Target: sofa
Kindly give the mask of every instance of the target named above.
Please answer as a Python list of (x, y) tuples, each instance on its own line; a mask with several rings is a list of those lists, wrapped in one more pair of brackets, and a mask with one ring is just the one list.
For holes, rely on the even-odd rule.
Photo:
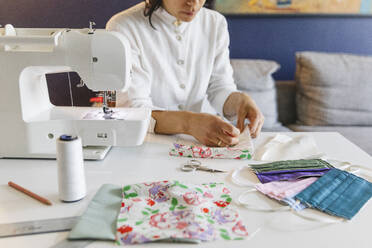
[(299, 132), (338, 132), (372, 156), (372, 79), (371, 75), (372, 69), (372, 57), (343, 54), (337, 54), (313, 52), (297, 52), (296, 57), (296, 67), (295, 80), (289, 81), (275, 81), (272, 76), (281, 66), (274, 61), (247, 59), (232, 59), (231, 63), (234, 70), (234, 77), (239, 90), (246, 92), (255, 100), (265, 117), (264, 131)]

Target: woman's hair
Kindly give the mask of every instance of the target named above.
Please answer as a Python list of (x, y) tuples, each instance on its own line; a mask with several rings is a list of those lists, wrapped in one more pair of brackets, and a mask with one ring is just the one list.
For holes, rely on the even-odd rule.
[[(157, 10), (162, 4), (162, 0), (146, 0), (146, 4), (144, 12), (144, 16), (149, 17), (149, 22), (152, 28), (156, 29), (153, 25), (151, 20), (153, 12)], [(212, 8), (214, 3), (214, 0), (206, 0), (205, 7), (210, 8)]]
[(149, 22), (152, 28), (156, 29), (153, 25), (151, 20), (153, 12), (159, 8), (162, 4), (162, 0), (146, 0), (146, 4), (144, 12), (144, 16), (149, 17)]

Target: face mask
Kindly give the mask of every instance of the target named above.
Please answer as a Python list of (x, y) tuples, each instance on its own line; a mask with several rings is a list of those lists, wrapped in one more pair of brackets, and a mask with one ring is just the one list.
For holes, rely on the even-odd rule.
[(305, 178), (312, 177), (320, 177), (330, 170), (331, 169), (325, 168), (327, 169), (310, 169), (306, 171), (292, 171), (277, 173), (278, 172), (257, 173), (256, 174), (256, 175), (260, 181), (260, 182), (265, 184), (270, 182), (279, 181), (292, 181)]
[[(255, 184), (241, 177), (241, 172), (249, 167), (245, 166), (234, 170), (231, 176), (233, 182), (240, 186), (246, 187), (248, 190), (241, 194), (237, 199), (237, 203), (242, 206), (251, 210), (267, 212), (271, 212), (290, 211), (294, 214), (304, 219), (308, 220), (330, 224), (343, 222), (345, 220), (341, 218), (329, 218), (312, 214), (308, 215), (300, 211), (308, 207), (303, 203), (294, 197), (302, 190), (310, 186), (317, 178), (310, 178), (294, 181), (288, 181), (274, 182), (262, 184)], [(275, 207), (263, 207), (258, 204), (254, 204), (247, 198), (248, 194), (253, 193), (258, 191), (280, 202), (285, 206)], [(352, 170), (359, 169), (366, 169), (361, 167), (355, 168), (348, 165), (345, 167)]]
[(293, 181), (276, 181), (268, 183), (262, 184), (260, 183), (255, 185), (255, 188), (262, 193), (270, 197), (279, 201), (283, 201), (283, 199), (288, 198), (292, 198), (310, 185), (318, 179), (319, 178), (313, 177), (311, 177), (306, 179)]
[[(297, 201), (297, 202), (292, 198), (300, 192), (318, 179), (316, 177), (312, 177), (307, 179), (292, 181), (286, 181), (272, 182), (264, 184), (259, 183), (254, 185), (255, 190), (260, 192), (271, 198), (279, 201), (285, 205), (289, 205), (292, 208), (297, 211), (303, 210), (306, 206)], [(247, 207), (250, 202), (244, 201), (243, 197), (239, 197), (239, 202)], [(281, 207), (276, 209), (269, 209), (267, 211), (288, 210), (288, 207)], [(261, 207), (259, 210), (263, 210)]]
[(312, 177), (319, 177), (323, 175), (328, 172), (330, 168), (334, 168), (330, 164), (325, 161), (318, 159), (312, 159), (308, 160), (295, 160), (279, 161), (271, 163), (254, 165), (249, 165), (259, 179), (261, 183), (268, 183), (274, 181), (284, 181), (282, 180), (291, 181), (296, 180), (301, 178)]
[[(343, 222), (345, 220), (337, 218), (335, 219), (326, 218), (328, 217), (309, 215), (303, 214), (302, 210), (306, 209), (308, 206), (302, 203), (294, 197), (298, 193), (311, 186), (319, 178), (313, 177), (309, 178), (295, 181), (288, 181), (274, 182), (263, 184), (257, 184), (253, 186), (250, 186), (251, 189), (245, 192), (238, 197), (238, 203), (242, 206), (251, 210), (267, 212), (273, 212), (290, 211), (294, 214), (306, 220), (320, 222), (330, 224)], [(249, 193), (256, 192), (258, 191), (273, 199), (280, 201), (285, 206), (265, 208), (258, 205), (251, 204), (249, 200), (246, 199), (246, 195)]]
[(281, 134), (277, 134), (272, 138), (265, 144), (257, 148), (254, 155), (254, 160), (259, 161), (267, 161), (290, 160), (308, 158), (313, 157), (320, 158), (322, 155), (316, 144), (315, 140), (311, 136), (305, 135), (301, 135), (297, 137), (290, 137), (286, 135)]
[(299, 170), (316, 169), (332, 168), (334, 167), (327, 162), (323, 160), (319, 159), (301, 159), (299, 160), (288, 160), (272, 162), (273, 163), (258, 164), (250, 165), (251, 168), (256, 172), (262, 173), (265, 172), (271, 172), (275, 171), (275, 172)]
[(348, 172), (337, 169), (332, 169), (307, 188), (295, 196), (295, 199), (300, 201), (310, 207), (315, 208), (332, 215), (341, 217), (350, 220), (372, 196), (372, 184), (365, 180)]

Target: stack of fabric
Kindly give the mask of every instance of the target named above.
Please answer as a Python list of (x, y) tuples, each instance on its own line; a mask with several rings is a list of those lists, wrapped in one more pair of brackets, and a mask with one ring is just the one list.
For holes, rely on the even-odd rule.
[[(297, 160), (279, 161), (263, 164), (250, 165), (250, 169), (256, 174), (261, 183), (255, 184), (255, 189), (271, 198), (279, 201), (289, 206), (296, 211), (300, 211), (307, 207), (313, 208), (332, 215), (348, 220), (352, 219), (362, 207), (372, 196), (372, 184), (364, 179), (346, 171), (335, 168), (327, 162), (319, 159), (314, 159), (310, 160)], [(242, 203), (248, 205), (250, 203)]]

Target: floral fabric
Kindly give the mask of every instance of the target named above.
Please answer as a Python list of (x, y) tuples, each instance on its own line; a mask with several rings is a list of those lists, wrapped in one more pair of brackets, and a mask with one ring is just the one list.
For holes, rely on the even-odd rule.
[(208, 147), (203, 145), (199, 143), (191, 142), (184, 140), (179, 140), (173, 144), (173, 146), (170, 150), (169, 154), (173, 156), (178, 156), (194, 158), (206, 158), (241, 159), (251, 159), (253, 152), (253, 146), (248, 127), (239, 135), (239, 142), (236, 146), (230, 147)]
[(240, 219), (237, 210), (230, 206), (232, 200), (229, 189), (226, 188), (223, 183), (212, 183), (199, 185), (185, 184), (175, 181), (163, 181), (157, 182), (129, 185), (123, 187), (123, 197), (121, 209), (117, 221), (117, 229), (116, 240), (117, 244), (128, 244), (143, 243), (162, 240), (192, 242), (209, 241), (221, 239), (228, 240), (241, 240), (248, 236), (248, 232)]

